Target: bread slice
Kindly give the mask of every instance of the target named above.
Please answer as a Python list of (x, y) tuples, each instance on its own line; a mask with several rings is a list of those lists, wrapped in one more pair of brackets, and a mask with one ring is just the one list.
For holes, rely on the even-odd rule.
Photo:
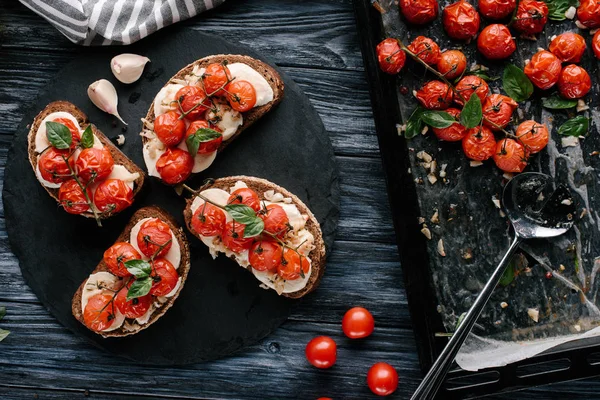
[[(133, 329), (129, 330), (125, 326), (128, 320), (118, 329), (108, 332), (95, 332), (104, 337), (120, 337), (132, 335), (142, 330), (147, 328), (162, 316), (172, 306), (179, 295), (184, 285), (190, 269), (190, 256), (189, 245), (185, 234), (183, 230), (167, 212), (156, 206), (147, 206), (136, 211), (127, 225), (115, 242), (129, 242), (131, 229), (141, 220), (145, 218), (158, 218), (168, 224), (179, 243), (181, 254), (180, 266), (177, 270), (181, 279), (181, 284), (174, 296), (170, 297), (161, 307), (155, 309), (146, 324), (140, 326), (135, 322), (132, 323)], [(83, 313), (81, 306), (82, 295), (87, 278), (82, 283), (74, 295), (72, 301), (72, 313), (77, 320), (84, 324)], [(95, 273), (110, 270), (102, 259), (90, 275)]]
[[(308, 255), (312, 264), (312, 271), (307, 283), (304, 288), (295, 292), (287, 293), (282, 293), (283, 296), (291, 298), (299, 298), (316, 289), (325, 271), (326, 255), (326, 250), (320, 225), (313, 213), (298, 197), (282, 187), (265, 179), (246, 176), (232, 176), (209, 181), (197, 191), (199, 192), (211, 188), (216, 188), (228, 191), (238, 181), (243, 181), (248, 187), (256, 192), (262, 200), (264, 192), (271, 190), (281, 194), (285, 197), (291, 198), (293, 204), (297, 207), (301, 214), (307, 215), (308, 217), (305, 227), (314, 237), (314, 248)], [(200, 239), (200, 235), (193, 230), (191, 223), (192, 215), (191, 206), (195, 196), (186, 200), (186, 207), (184, 210), (184, 217), (188, 230), (193, 234)]]
[[(86, 129), (88, 125), (92, 125), (92, 130), (94, 134), (111, 153), (115, 163), (125, 166), (131, 173), (139, 173), (139, 177), (135, 180), (135, 184), (133, 193), (134, 199), (142, 188), (145, 180), (145, 172), (135, 164), (123, 153), (94, 125), (89, 123), (87, 116), (77, 107), (73, 104), (67, 101), (54, 101), (46, 106), (35, 118), (30, 128), (28, 135), (28, 150), (29, 160), (35, 173), (39, 155), (35, 150), (35, 139), (38, 128), (45, 117), (54, 112), (68, 112), (76, 118), (82, 130)], [(49, 195), (59, 202), (58, 196), (59, 188), (50, 188), (42, 185)], [(79, 214), (89, 218), (94, 218), (93, 212), (86, 212)], [(100, 218), (105, 219), (115, 214), (99, 214)]]

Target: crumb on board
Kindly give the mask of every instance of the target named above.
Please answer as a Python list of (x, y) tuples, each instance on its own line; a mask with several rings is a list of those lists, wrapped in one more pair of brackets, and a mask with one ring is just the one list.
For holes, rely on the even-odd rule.
[(425, 218), (423, 217), (419, 217), (418, 219), (418, 223), (420, 224), (424, 224), (425, 222)]
[(574, 327), (573, 328), (578, 332), (582, 331), (581, 330), (581, 326), (577, 324), (572, 326)]
[(496, 195), (492, 196), (492, 201), (494, 205), (497, 209), (501, 209), (501, 203), (499, 199), (498, 199)]
[(470, 162), (470, 167), (478, 167), (484, 164), (482, 163), (484, 162), (479, 161), (475, 161), (473, 160), (471, 161)]
[(416, 156), (418, 159), (422, 160), (427, 163), (430, 163), (433, 159), (431, 155), (426, 152), (422, 150), (418, 152)]
[(427, 176), (428, 179), (431, 185), (435, 184), (437, 182), (437, 178), (434, 173), (429, 173)]
[(432, 235), (430, 230), (425, 224), (421, 230), (421, 233), (429, 240), (433, 239), (432, 238)]
[(501, 308), (504, 309), (508, 307), (508, 303), (504, 301), (500, 303)]
[(444, 247), (443, 239), (439, 239), (437, 246), (437, 250), (439, 254), (443, 257), (447, 256), (446, 255)]
[(535, 322), (537, 323), (539, 320), (539, 310), (536, 308), (528, 308), (527, 313), (530, 318)]
[(473, 255), (472, 250), (471, 248), (461, 249), (461, 257), (466, 260), (468, 260), (472, 259)]
[(431, 218), (430, 219), (431, 222), (435, 224), (439, 224), (439, 214), (438, 209), (435, 209), (435, 211)]
[(563, 271), (567, 268), (562, 264), (560, 264), (559, 269), (561, 271)]
[(116, 138), (116, 141), (117, 145), (121, 146), (124, 145), (125, 141), (125, 136), (123, 134), (119, 134)]

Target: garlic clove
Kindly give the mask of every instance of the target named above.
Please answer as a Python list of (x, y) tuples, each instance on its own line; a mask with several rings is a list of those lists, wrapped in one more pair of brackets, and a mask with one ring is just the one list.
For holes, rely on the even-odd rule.
[(122, 83), (129, 84), (138, 80), (142, 74), (146, 63), (150, 62), (149, 58), (134, 54), (129, 53), (125, 53), (113, 57), (110, 64), (114, 76)]
[(92, 83), (88, 88), (87, 92), (90, 99), (98, 108), (118, 118), (123, 124), (128, 125), (120, 116), (117, 110), (118, 98), (116, 90), (112, 83), (105, 79), (101, 79)]

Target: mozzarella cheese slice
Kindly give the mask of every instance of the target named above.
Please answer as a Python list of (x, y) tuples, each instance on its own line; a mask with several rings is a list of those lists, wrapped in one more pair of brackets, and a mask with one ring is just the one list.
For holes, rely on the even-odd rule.
[[(105, 288), (112, 289), (118, 289), (120, 285), (119, 278), (108, 272), (103, 271), (90, 275), (85, 284), (82, 293), (81, 304), (82, 314), (85, 310), (85, 308), (90, 298), (105, 291)], [(114, 323), (108, 328), (102, 331), (107, 332), (115, 330), (121, 327), (126, 317), (119, 311), (117, 307), (114, 307), (115, 317)]]
[[(170, 248), (168, 252), (164, 257), (166, 259), (177, 269), (179, 268), (181, 259), (181, 251), (179, 243), (172, 230), (171, 231), (172, 243)], [(139, 248), (137, 240), (137, 236), (140, 230), (143, 223), (154, 218), (145, 218), (137, 222), (136, 225), (131, 229), (129, 242), (139, 253), (143, 255)], [(148, 260), (148, 257), (142, 257), (147, 260)]]
[(257, 279), (270, 288), (275, 290), (279, 293), (290, 293), (298, 291), (305, 287), (309, 279), (312, 272), (312, 265), (311, 265), (307, 274), (305, 274), (304, 278), (300, 277), (298, 279), (286, 281), (281, 279), (279, 276), (268, 271), (258, 271), (251, 267), (252, 272)]
[(228, 140), (236, 133), (238, 129), (243, 123), (243, 117), (241, 113), (232, 109), (228, 104), (215, 102), (215, 108), (207, 111), (206, 118), (219, 128), (223, 136), (224, 141)]
[[(194, 166), (191, 173), (197, 173), (203, 171), (212, 165), (217, 155), (217, 151), (213, 151), (212, 153), (204, 154), (197, 153), (194, 158)], [(177, 147), (183, 150), (188, 151), (187, 145), (184, 139)]]
[(247, 64), (241, 63), (234, 63), (226, 65), (234, 79), (244, 80), (250, 82), (253, 86), (256, 92), (256, 102), (255, 107), (262, 106), (272, 101), (274, 97), (274, 93), (273, 90), (265, 78), (258, 72)]
[(184, 85), (178, 84), (168, 84), (161, 89), (156, 96), (153, 103), (154, 107), (154, 113), (156, 117), (169, 111), (176, 109), (175, 96), (180, 89), (184, 87)]
[(64, 118), (72, 121), (75, 126), (79, 128), (80, 135), (82, 131), (77, 120), (71, 113), (61, 111), (52, 113), (45, 117), (41, 122), (36, 133), (35, 140), (35, 152), (40, 153), (51, 145), (47, 138), (46, 122), (52, 121), (58, 118)]

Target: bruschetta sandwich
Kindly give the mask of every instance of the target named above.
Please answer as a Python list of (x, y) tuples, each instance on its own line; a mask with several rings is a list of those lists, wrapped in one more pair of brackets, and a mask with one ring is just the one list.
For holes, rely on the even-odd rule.
[(166, 212), (157, 207), (143, 207), (133, 215), (129, 223), (113, 245), (104, 252), (103, 258), (86, 280), (80, 286), (72, 299), (72, 312), (75, 318), (91, 330), (105, 337), (115, 337), (131, 335), (147, 328), (162, 316), (173, 305), (184, 285), (190, 268), (190, 256), (188, 243), (184, 232)]
[(143, 155), (149, 175), (159, 178), (168, 185), (176, 185), (186, 180), (191, 174), (200, 172), (208, 168), (223, 149), (242, 132), (269, 111), (283, 99), (284, 84), (278, 73), (269, 65), (248, 56), (240, 55), (214, 55), (200, 59), (185, 67), (169, 80), (156, 96), (146, 116), (142, 120), (144, 128), (141, 134), (143, 142)]
[(299, 298), (315, 289), (323, 275), (325, 269), (326, 251), (319, 222), (310, 210), (298, 197), (281, 187), (264, 179), (245, 176), (232, 176), (211, 181), (195, 192), (191, 198), (187, 200), (184, 216), (188, 229), (206, 245), (214, 258), (223, 253), (251, 272), (265, 289), (272, 289), (281, 295), (292, 298)]
[(78, 108), (68, 101), (56, 101), (49, 104), (37, 115), (32, 124), (28, 136), (28, 154), (31, 165), (39, 182), (66, 212), (94, 218), (100, 223), (101, 219), (107, 218), (130, 206), (143, 185), (145, 173), (138, 167), (113, 144), (104, 134), (88, 121), (87, 116)]

